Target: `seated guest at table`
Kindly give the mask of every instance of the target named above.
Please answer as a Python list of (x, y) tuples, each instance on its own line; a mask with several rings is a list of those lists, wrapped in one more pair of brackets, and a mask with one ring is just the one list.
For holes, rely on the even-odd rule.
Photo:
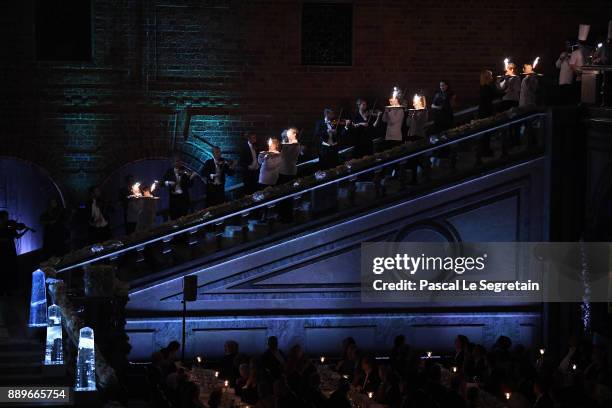
[(355, 374), (360, 370), (361, 352), (355, 343), (353, 343), (348, 346), (347, 350), (347, 354), (346, 358), (341, 361), (338, 372), (343, 376), (347, 376), (352, 382), (355, 378)]
[(237, 395), (240, 395), (241, 389), (246, 385), (249, 378), (250, 374), (249, 364), (245, 363), (241, 363), (239, 367), (239, 375), (237, 379), (236, 380), (236, 391)]
[(389, 362), (392, 369), (396, 372), (401, 375), (405, 374), (410, 353), (410, 348), (405, 342), (405, 335), (397, 335), (394, 340), (394, 344), (391, 350)]
[(394, 403), (399, 400), (399, 387), (397, 383), (397, 380), (390, 366), (379, 366), (378, 371), (380, 383), (374, 394), (375, 401), (386, 406), (390, 406)]
[(221, 406), (222, 398), (223, 394), (221, 390), (217, 389), (210, 394), (209, 399), (207, 402), (208, 406), (208, 408), (220, 408)]
[(464, 335), (458, 335), (454, 342), (455, 349), (454, 364), (459, 370), (463, 370), (464, 364), (466, 360), (469, 342), (468, 338)]
[[(306, 408), (305, 402), (294, 393), (290, 388), (284, 378), (280, 378), (273, 382), (273, 400), (272, 402), (274, 407), (302, 408)], [(262, 402), (265, 400), (262, 398)], [(262, 405), (263, 406), (269, 406), (267, 405)], [(260, 397), (264, 397), (263, 395)]]
[(249, 367), (249, 374), (248, 378), (245, 383), (240, 390), (240, 396), (243, 402), (250, 404), (255, 404), (259, 401), (258, 390), (259, 380), (260, 376), (258, 374), (257, 368), (254, 362), (252, 362)]
[(260, 189), (263, 189), (269, 186), (274, 186), (278, 182), (280, 166), (281, 165), (280, 144), (277, 139), (269, 139), (268, 144), (268, 150), (260, 152), (258, 158), (258, 162), (261, 166), (259, 172), (259, 181)]
[(483, 378), (488, 371), (487, 355), (486, 350), (482, 345), (476, 344), (473, 349), (470, 358), (466, 361), (465, 366), (465, 372), (468, 377), (472, 378), (474, 377)]
[(224, 347), (224, 355), (220, 363), (220, 378), (229, 381), (230, 386), (234, 387), (235, 382), (239, 375), (238, 368), (240, 363), (241, 363), (239, 355), (239, 345), (236, 341), (230, 340), (225, 342)]
[(356, 102), (357, 112), (354, 117), (349, 132), (350, 137), (354, 146), (353, 158), (360, 158), (364, 156), (373, 154), (373, 140), (375, 137), (375, 130), (379, 127), (382, 115), (382, 111), (375, 112), (368, 110), (367, 100), (359, 97)]
[(234, 165), (231, 161), (225, 159), (222, 155), (221, 148), (217, 146), (212, 149), (213, 154), (213, 158), (206, 160), (202, 170), (202, 175), (206, 185), (206, 194), (207, 206), (212, 206), (224, 203), (225, 201), (225, 189), (226, 175), (233, 175)]
[(380, 384), (380, 379), (378, 375), (378, 370), (376, 366), (375, 360), (371, 357), (367, 356), (361, 360), (361, 369), (358, 376), (354, 379), (353, 383), (362, 393), (375, 392)]
[(163, 376), (162, 365), (164, 358), (160, 351), (157, 351), (151, 354), (151, 363), (148, 367), (147, 372), (147, 377), (149, 384), (156, 388), (157, 385), (161, 386), (165, 384), (165, 380)]
[(259, 172), (259, 164), (257, 160), (258, 153), (257, 144), (257, 135), (253, 132), (247, 132), (245, 135), (245, 140), (242, 144), (240, 155), (240, 163), (244, 187), (244, 192), (246, 195), (251, 194), (257, 191)]
[(279, 378), (282, 374), (282, 370), (286, 360), (284, 353), (278, 348), (278, 339), (274, 336), (270, 336), (267, 342), (268, 348), (263, 354), (261, 358), (261, 365), (264, 370), (267, 370), (273, 379)]
[(346, 379), (341, 379), (338, 384), (337, 389), (332, 393), (325, 406), (327, 408), (351, 408), (352, 406), (351, 402), (348, 396), (350, 389), (350, 384)]
[(307, 387), (304, 393), (303, 397), (308, 407), (324, 407), (327, 399), (321, 390), (321, 378), (319, 374), (315, 371), (310, 374), (307, 381)]
[(306, 388), (308, 376), (313, 372), (316, 372), (316, 369), (309, 359), (305, 355), (301, 346), (299, 345), (295, 345), (290, 349), (284, 369), (287, 382), (292, 391), (299, 394)]
[(166, 347), (161, 349), (160, 351), (164, 360), (161, 363), (162, 372), (164, 377), (167, 377), (169, 374), (177, 371), (176, 363), (178, 353), (180, 349), (180, 343), (177, 341), (171, 341)]
[(179, 391), (179, 408), (204, 408), (204, 405), (200, 401), (200, 386), (192, 382), (187, 380), (181, 387)]

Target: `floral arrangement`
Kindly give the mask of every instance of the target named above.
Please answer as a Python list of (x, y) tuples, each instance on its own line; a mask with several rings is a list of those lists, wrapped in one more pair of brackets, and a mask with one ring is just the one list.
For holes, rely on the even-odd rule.
[[(86, 247), (68, 254), (62, 258), (52, 258), (41, 265), (45, 267), (52, 267), (58, 269), (84, 261), (91, 257), (94, 252), (98, 255), (109, 253), (118, 248), (130, 245), (136, 245), (156, 237), (197, 225), (203, 222), (219, 217), (233, 213), (264, 201), (280, 197), (291, 192), (296, 192), (316, 185), (320, 181), (313, 175), (309, 175), (300, 178), (293, 182), (267, 188), (252, 195), (207, 208), (172, 221), (167, 222), (144, 231), (138, 231), (119, 240), (112, 240), (104, 243)], [(358, 159), (352, 159), (334, 168), (325, 170), (323, 180), (329, 180), (362, 170), (380, 162), (399, 158), (418, 149), (416, 145), (402, 145)], [(515, 108), (487, 118), (476, 120), (449, 130), (439, 135), (438, 140), (450, 140), (470, 133), (488, 128), (495, 124), (499, 124), (540, 111), (535, 108)]]

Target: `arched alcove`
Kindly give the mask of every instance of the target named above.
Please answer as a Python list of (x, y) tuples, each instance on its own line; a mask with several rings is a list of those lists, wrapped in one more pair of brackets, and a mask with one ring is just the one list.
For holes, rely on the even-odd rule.
[(39, 217), (44, 211), (51, 199), (56, 199), (60, 205), (65, 206), (64, 198), (60, 189), (50, 176), (48, 172), (36, 164), (20, 159), (9, 157), (0, 157), (0, 209), (8, 211), (10, 219), (23, 223), (36, 230), (36, 232), (28, 232), (23, 237), (16, 241), (17, 253), (19, 255), (40, 249), (43, 243), (43, 229), (39, 221)]
[[(113, 236), (121, 236), (125, 234), (124, 226), (124, 213), (121, 201), (126, 185), (126, 176), (130, 175), (134, 176), (134, 180), (146, 185), (150, 185), (156, 180), (161, 181), (165, 173), (173, 164), (172, 159), (168, 158), (158, 157), (138, 160), (124, 165), (112, 173), (105, 180), (102, 184), (102, 191), (107, 200), (112, 202), (114, 210), (110, 216), (110, 222), (113, 233)], [(203, 199), (204, 197), (205, 187), (204, 183), (200, 177), (195, 177), (193, 186), (190, 191), (193, 208), (195, 210), (203, 208), (205, 203)], [(168, 193), (167, 189), (160, 185), (154, 195), (160, 197), (158, 205), (158, 217), (156, 221), (160, 223), (164, 221), (163, 214), (168, 207)], [(198, 169), (189, 169), (195, 171)]]

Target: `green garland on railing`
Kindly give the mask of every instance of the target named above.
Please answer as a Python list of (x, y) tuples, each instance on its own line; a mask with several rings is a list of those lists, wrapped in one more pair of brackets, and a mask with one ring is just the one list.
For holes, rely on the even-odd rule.
[[(290, 192), (294, 192), (311, 187), (319, 183), (315, 175), (309, 175), (297, 179), (293, 182), (267, 188), (258, 193), (215, 206), (206, 208), (173, 221), (167, 222), (147, 230), (134, 233), (119, 240), (111, 240), (102, 244), (102, 249), (96, 253), (101, 255), (124, 246), (135, 245), (158, 236), (163, 235), (232, 213), (263, 201), (278, 198)], [(325, 180), (329, 180), (365, 169), (379, 162), (399, 158), (414, 151), (414, 147), (407, 143), (379, 153), (357, 159), (353, 159), (334, 168), (325, 170)], [(534, 108), (525, 109), (515, 108), (484, 119), (479, 119), (444, 132), (439, 135), (451, 140), (475, 131), (483, 130), (495, 124), (499, 124), (541, 110)], [(42, 265), (59, 269), (85, 260), (92, 256), (95, 244), (70, 253), (61, 258), (51, 258)], [(259, 200), (255, 200), (254, 196), (259, 193), (264, 196)]]

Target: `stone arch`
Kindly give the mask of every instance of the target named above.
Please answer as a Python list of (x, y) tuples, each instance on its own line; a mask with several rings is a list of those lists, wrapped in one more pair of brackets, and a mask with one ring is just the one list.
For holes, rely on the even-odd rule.
[(62, 207), (66, 207), (66, 200), (64, 192), (48, 170), (36, 163), (19, 157), (7, 156), (2, 155), (0, 159), (0, 209), (8, 211), (11, 218), (24, 223), (34, 229), (36, 232), (29, 232), (16, 242), (18, 254), (22, 254), (40, 249), (43, 243), (43, 228), (39, 221), (39, 217), (43, 212), (51, 199), (55, 199)]

